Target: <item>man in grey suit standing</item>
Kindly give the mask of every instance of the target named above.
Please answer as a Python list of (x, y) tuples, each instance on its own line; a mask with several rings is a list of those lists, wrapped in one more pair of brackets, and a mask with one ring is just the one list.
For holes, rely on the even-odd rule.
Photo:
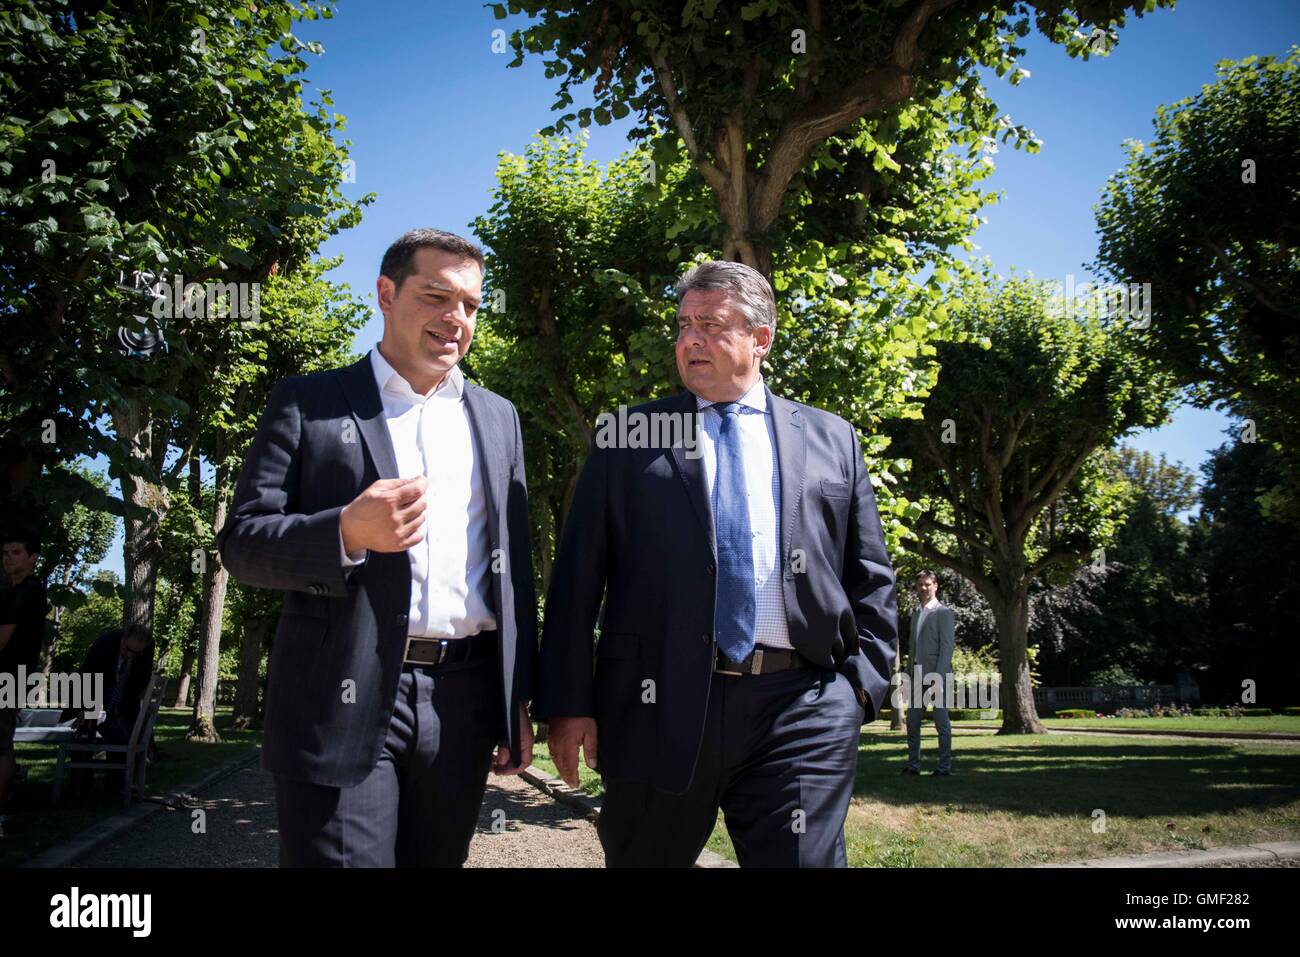
[[(939, 754), (938, 767), (932, 774), (947, 776), (951, 773), (951, 724), (946, 703), (953, 676), (952, 658), (955, 646), (955, 617), (952, 609), (940, 603), (937, 598), (938, 582), (934, 573), (927, 570), (918, 574), (914, 584), (919, 606), (911, 618), (909, 675), (911, 693), (908, 702), (907, 717), (908, 761), (902, 773), (915, 775), (920, 773), (920, 734), (925, 700), (937, 693), (938, 699), (934, 706), (934, 719), (939, 739)], [(936, 689), (927, 695), (927, 687)]]
[(275, 386), (241, 475), (229, 518), (217, 541), (229, 574), (245, 585), (286, 592), (269, 664), (262, 763), (275, 777), (282, 866), (460, 866), (467, 856), (494, 756), (497, 774), (515, 774), (531, 762), (532, 730), (526, 711), (536, 645), (536, 616), (520, 423), (512, 403), (466, 380), (457, 365), (470, 345), (481, 300), (482, 253), (474, 244), (450, 233), (421, 228), (390, 245), (382, 261), (376, 289), (385, 329), (379, 345), (352, 366), (282, 380)]

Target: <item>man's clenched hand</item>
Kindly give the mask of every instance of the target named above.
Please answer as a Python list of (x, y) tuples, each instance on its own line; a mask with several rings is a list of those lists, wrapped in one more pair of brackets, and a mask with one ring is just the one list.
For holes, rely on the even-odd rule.
[(350, 554), (362, 550), (389, 553), (404, 551), (420, 542), (425, 521), (427, 480), (423, 475), (406, 479), (382, 479), (373, 483), (341, 511), (340, 524), (345, 551)]

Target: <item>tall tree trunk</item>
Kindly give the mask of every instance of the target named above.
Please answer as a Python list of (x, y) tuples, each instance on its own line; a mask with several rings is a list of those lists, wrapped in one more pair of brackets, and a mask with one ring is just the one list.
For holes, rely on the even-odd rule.
[[(198, 655), (198, 688), (196, 693), (192, 724), (186, 739), (214, 743), (221, 741), (215, 727), (215, 717), (222, 619), (228, 576), (217, 551), (212, 549), (206, 563)], [(212, 542), (224, 524), (229, 497), (224, 468), (218, 468), (215, 483), (212, 528)]]
[[(49, 640), (44, 642), (41, 654), (41, 672), (48, 676), (52, 668), (54, 652), (59, 632), (66, 609), (61, 605), (53, 607), (52, 629), (49, 633)], [(64, 570), (60, 583), (66, 588), (69, 584), (72, 577), (70, 564)]]
[(557, 521), (555, 513), (557, 506), (553, 495), (539, 496), (537, 515), (539, 519), (537, 543), (538, 547), (542, 594), (548, 589), (553, 566), (555, 546), (553, 543), (558, 541)]
[[(120, 481), (123, 499), (144, 512), (142, 516), (129, 507), (124, 518), (125, 534), (123, 554), (127, 593), (123, 616), (124, 625), (136, 624), (145, 627), (152, 638), (157, 578), (162, 548), (160, 529), (168, 508), (168, 495), (165, 487), (124, 472)], [(154, 466), (156, 460), (149, 411), (138, 400), (131, 400), (112, 414), (118, 439), (130, 447), (132, 457)]]
[(175, 698), (171, 706), (179, 709), (187, 707), (191, 675), (195, 657), (194, 647), (190, 646), (184, 650), (177, 691)]
[(1027, 650), (1029, 598), (1027, 589), (1021, 588), (1008, 595), (988, 596), (998, 629), (1001, 682), (999, 693), (1003, 716), (1003, 722), (998, 734), (1046, 733), (1046, 729), (1039, 719), (1034, 701)]
[(275, 619), (259, 618), (245, 623), (233, 710), (233, 726), (239, 730), (260, 726), (258, 682), (263, 649), (266, 634), (275, 623)]

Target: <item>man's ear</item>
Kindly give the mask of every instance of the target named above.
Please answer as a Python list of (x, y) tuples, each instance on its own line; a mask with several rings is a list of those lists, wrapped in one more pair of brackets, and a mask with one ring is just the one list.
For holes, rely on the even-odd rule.
[(376, 283), (376, 297), (382, 313), (386, 317), (390, 311), (397, 292), (395, 284), (389, 277), (380, 274)]
[(754, 333), (756, 341), (756, 353), (760, 358), (764, 358), (770, 352), (774, 338), (774, 330), (773, 326), (767, 325), (761, 325), (755, 328)]

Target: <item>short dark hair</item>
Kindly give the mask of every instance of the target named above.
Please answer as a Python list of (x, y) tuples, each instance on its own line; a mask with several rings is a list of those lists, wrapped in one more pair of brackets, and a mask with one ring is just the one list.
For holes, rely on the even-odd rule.
[(438, 249), (477, 263), (481, 272), (484, 268), (484, 256), (482, 250), (474, 243), (460, 236), (443, 230), (428, 228), (411, 229), (390, 245), (381, 261), (380, 274), (388, 278), (394, 283), (395, 289), (399, 291), (404, 281), (413, 271), (412, 261), (417, 250), (424, 248)]
[(939, 583), (937, 576), (933, 571), (926, 569), (919, 572), (916, 576), (915, 580), (919, 580), (923, 578), (927, 579), (934, 583), (937, 587)]
[(41, 543), (38, 536), (26, 529), (18, 529), (5, 534), (2, 544), (7, 544), (16, 542), (23, 544), (29, 555), (38, 554), (41, 549)]

